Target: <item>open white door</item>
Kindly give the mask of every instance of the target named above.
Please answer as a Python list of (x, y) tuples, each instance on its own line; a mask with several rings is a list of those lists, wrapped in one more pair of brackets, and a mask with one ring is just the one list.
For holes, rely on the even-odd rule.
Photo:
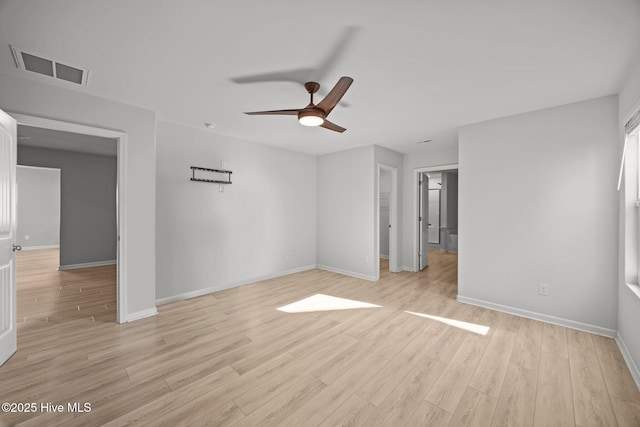
[(422, 172), (419, 176), (419, 222), (418, 226), (419, 234), (419, 269), (422, 270), (428, 265), (428, 245), (429, 223), (428, 215), (429, 209), (429, 188), (428, 175)]
[(16, 324), (17, 320), (16, 309), (16, 272), (14, 251), (18, 248), (14, 243), (16, 227), (16, 173), (17, 153), (16, 136), (17, 128), (16, 121), (0, 109), (0, 366), (17, 350), (17, 343)]

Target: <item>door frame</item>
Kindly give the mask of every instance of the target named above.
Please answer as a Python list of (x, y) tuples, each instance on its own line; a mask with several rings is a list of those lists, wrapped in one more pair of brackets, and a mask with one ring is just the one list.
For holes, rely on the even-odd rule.
[(419, 223), (419, 205), (420, 195), (419, 193), (420, 189), (419, 182), (421, 174), (427, 172), (435, 172), (455, 170), (459, 170), (459, 164), (447, 164), (435, 166), (413, 168), (413, 212), (412, 216), (413, 252), (412, 257), (413, 261), (412, 272), (418, 272), (420, 265), (419, 259), (420, 247), (420, 242), (418, 233), (420, 232)]
[(398, 242), (398, 168), (394, 166), (378, 163), (377, 166), (376, 189), (376, 205), (375, 250), (376, 257), (375, 264), (375, 274), (376, 280), (379, 280), (380, 272), (380, 196), (379, 192), (380, 184), (380, 174), (382, 170), (390, 173), (391, 177), (391, 190), (389, 196), (389, 221), (390, 225), (389, 236), (389, 272), (397, 272), (401, 271), (399, 267)]
[(126, 158), (127, 148), (127, 136), (125, 132), (73, 123), (17, 113), (6, 112), (16, 120), (18, 125), (23, 125), (61, 131), (111, 138), (117, 140), (117, 183), (116, 187), (117, 197), (117, 290), (116, 319), (118, 323), (127, 323), (127, 317), (127, 251), (127, 206), (126, 202), (127, 188)]

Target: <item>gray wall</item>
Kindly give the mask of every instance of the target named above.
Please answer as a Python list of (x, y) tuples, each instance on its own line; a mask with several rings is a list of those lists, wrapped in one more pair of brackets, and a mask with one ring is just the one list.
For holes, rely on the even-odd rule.
[(60, 236), (60, 265), (62, 266), (115, 260), (117, 235), (116, 220), (116, 201), (117, 161), (116, 157), (104, 156), (32, 147), (18, 146), (18, 164), (23, 165), (57, 168), (61, 169)]
[[(316, 267), (316, 157), (240, 140), (203, 130), (198, 130), (164, 122), (157, 122), (157, 235), (156, 258), (157, 295), (159, 303), (243, 284), (266, 277)], [(232, 184), (224, 186), (224, 192), (219, 192), (219, 184), (190, 181), (192, 166), (220, 169), (223, 159), (227, 169), (232, 171)]]
[(447, 172), (442, 175), (446, 177), (446, 215), (443, 222), (444, 222), (443, 226), (454, 228), (458, 226), (458, 173)]
[(16, 234), (16, 241), (23, 249), (32, 248), (59, 246), (60, 236), (60, 169), (25, 167), (19, 166), (16, 171), (18, 194), (17, 213), (18, 223)]
[[(616, 187), (618, 164), (618, 116), (616, 95), (470, 125), (460, 130), (459, 187), (459, 298), (464, 301), (486, 303), (521, 313), (534, 312), (582, 328), (610, 335), (617, 329), (617, 290), (614, 285), (617, 274), (618, 213)], [(549, 296), (538, 295), (539, 282), (549, 284)]]

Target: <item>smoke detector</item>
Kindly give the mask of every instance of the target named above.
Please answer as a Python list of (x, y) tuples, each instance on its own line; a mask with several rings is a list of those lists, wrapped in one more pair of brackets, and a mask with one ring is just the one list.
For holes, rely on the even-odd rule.
[(37, 74), (41, 76), (63, 82), (86, 86), (88, 81), (88, 76), (89, 70), (83, 68), (65, 61), (60, 61), (49, 58), (43, 55), (25, 51), (15, 46), (10, 45), (17, 68), (28, 72)]

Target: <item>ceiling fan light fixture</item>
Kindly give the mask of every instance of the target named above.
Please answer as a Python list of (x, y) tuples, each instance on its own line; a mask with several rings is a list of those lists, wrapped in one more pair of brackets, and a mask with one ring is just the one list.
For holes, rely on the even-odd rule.
[(324, 118), (321, 113), (314, 111), (299, 111), (298, 117), (299, 123), (305, 126), (321, 126), (324, 122)]

